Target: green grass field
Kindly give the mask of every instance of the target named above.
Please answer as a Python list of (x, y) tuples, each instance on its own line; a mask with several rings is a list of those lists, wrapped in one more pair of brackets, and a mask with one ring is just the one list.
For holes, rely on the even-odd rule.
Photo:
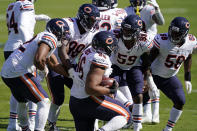
[[(163, 13), (166, 22), (164, 26), (158, 27), (159, 33), (163, 32), (167, 32), (168, 26), (170, 22), (174, 17), (179, 16), (183, 16), (189, 19), (191, 25), (190, 32), (196, 36), (197, 36), (196, 30), (197, 24), (197, 20), (196, 13), (197, 15), (196, 4), (196, 0), (157, 0)], [(193, 92), (189, 95), (186, 94), (186, 102), (183, 113), (181, 117), (175, 127), (173, 131), (197, 131), (197, 101), (196, 103), (197, 97), (197, 67), (196, 69), (197, 63), (197, 55), (195, 54), (193, 55), (192, 76)], [(53, 18), (54, 17), (75, 17), (79, 6), (84, 3), (90, 3), (92, 0), (38, 0), (35, 4), (36, 14), (46, 14)], [(5, 131), (7, 127), (9, 115), (9, 105), (10, 91), (4, 84), (0, 78), (0, 131)], [(161, 93), (160, 110), (160, 123), (156, 125), (144, 124), (142, 131), (161, 131), (165, 126), (168, 119), (169, 115), (172, 105), (171, 101), (169, 101), (167, 97), (162, 94)], [(5, 18), (6, 14), (6, 9), (9, 3), (10, 3), (16, 0), (0, 0), (0, 70), (4, 61), (3, 54), (3, 43), (5, 43), (7, 39), (7, 30)], [(69, 90), (65, 88), (66, 99), (61, 109), (61, 113), (57, 122), (57, 126), (64, 131), (74, 131), (74, 124), (72, 116), (69, 111), (68, 105), (69, 97)], [(45, 26), (45, 22), (37, 22), (35, 32), (35, 34), (40, 32), (44, 30)], [(119, 0), (119, 7), (123, 8), (129, 5), (129, 0)], [(183, 71), (183, 67), (178, 75), (184, 85), (183, 76), (184, 76)], [(45, 82), (42, 83), (47, 92), (48, 91)]]

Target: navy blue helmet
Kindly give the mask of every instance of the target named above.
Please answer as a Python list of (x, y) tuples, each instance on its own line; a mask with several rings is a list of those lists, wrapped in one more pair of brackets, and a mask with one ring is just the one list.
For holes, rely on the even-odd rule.
[(111, 9), (111, 0), (92, 0), (92, 4), (93, 4), (98, 7), (99, 10), (106, 10)]
[(111, 0), (111, 7), (112, 9), (117, 7), (118, 5), (118, 0)]
[(190, 25), (188, 20), (186, 18), (182, 17), (177, 17), (172, 20), (170, 25), (168, 31), (169, 38), (171, 42), (176, 44), (182, 42), (185, 38), (187, 35), (188, 34)]
[(139, 6), (139, 8), (141, 11), (146, 4), (146, 0), (130, 0), (130, 3), (132, 7), (136, 10), (137, 6)]
[(92, 43), (92, 47), (98, 52), (100, 52), (108, 55), (109, 57), (111, 54), (113, 50), (114, 52), (114, 50), (117, 46), (118, 41), (117, 40), (115, 37), (112, 32), (106, 31), (100, 31), (102, 32), (98, 32), (93, 38)]
[(70, 38), (69, 26), (68, 25), (66, 21), (60, 18), (53, 18), (55, 19), (51, 19), (50, 22), (49, 20), (46, 26), (46, 30), (51, 33), (52, 33), (56, 36), (58, 41), (65, 40), (69, 40)]
[(100, 13), (98, 9), (95, 5), (89, 4), (85, 4), (81, 5), (78, 11), (77, 18), (84, 29), (87, 31), (91, 30), (94, 26), (95, 28), (96, 23), (97, 25), (99, 21), (98, 18), (100, 17)]
[(127, 40), (136, 41), (138, 39), (140, 32), (142, 29), (143, 24), (141, 18), (137, 15), (130, 15), (126, 17), (121, 24), (121, 36), (123, 40)]

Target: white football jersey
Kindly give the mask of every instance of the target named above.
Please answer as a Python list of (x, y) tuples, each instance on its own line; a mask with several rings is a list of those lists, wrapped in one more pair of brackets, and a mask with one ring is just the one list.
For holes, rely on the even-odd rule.
[(80, 99), (85, 98), (89, 96), (86, 92), (85, 89), (86, 78), (88, 73), (90, 69), (91, 64), (95, 64), (105, 68), (105, 73), (104, 75), (107, 76), (111, 75), (106, 73), (111, 72), (107, 70), (111, 70), (111, 62), (109, 56), (106, 55), (102, 53), (96, 53), (92, 47), (90, 47), (83, 51), (83, 52), (81, 56), (78, 64), (77, 71), (79, 77), (78, 79), (73, 81), (73, 85), (71, 89), (71, 96), (73, 96)]
[(127, 16), (127, 14), (124, 9), (119, 8), (116, 8), (112, 9), (104, 11), (100, 11), (100, 19), (101, 19), (99, 23), (99, 31), (106, 31), (115, 29), (120, 28), (122, 20)]
[(153, 41), (155, 47), (157, 47), (159, 51), (159, 54), (153, 62), (151, 66), (152, 74), (157, 75), (164, 78), (168, 78), (176, 75), (178, 72), (182, 64), (187, 58), (189, 54), (192, 54), (193, 50), (196, 46), (197, 45), (195, 36), (191, 35), (188, 35), (185, 40), (185, 43), (180, 47), (179, 47), (172, 43), (171, 42), (168, 37), (168, 33), (162, 33), (164, 34), (160, 34), (156, 35)]
[[(80, 34), (76, 20), (76, 18), (64, 18), (64, 20), (68, 23), (70, 32), (71, 38), (69, 45), (69, 50), (68, 54), (70, 59), (73, 65), (74, 64), (76, 63), (76, 59), (83, 50), (91, 44), (93, 37), (93, 36), (99, 31), (95, 29), (95, 30), (87, 32), (83, 34)], [(60, 61), (60, 60), (57, 54), (57, 51), (55, 51), (55, 54), (58, 58), (59, 63)]]
[(153, 46), (153, 44), (151, 42), (150, 36), (149, 38), (146, 33), (141, 32), (141, 36), (134, 46), (130, 49), (127, 48), (123, 42), (121, 38), (119, 38), (118, 47), (116, 51), (112, 54), (111, 59), (112, 63), (118, 66), (123, 70), (129, 70), (133, 67), (136, 66), (140, 66), (141, 64), (140, 60), (140, 56), (144, 53), (150, 50)]
[(53, 53), (57, 46), (57, 40), (56, 36), (51, 33), (47, 32), (42, 32), (40, 33), (29, 41), (20, 46), (17, 50), (15, 50), (5, 62), (2, 68), (1, 72), (1, 76), (5, 77), (6, 78), (11, 78), (20, 76), (29, 72), (29, 73), (33, 73), (35, 68), (34, 63), (34, 57), (38, 47), (38, 45), (41, 41), (42, 42), (46, 43), (51, 49), (47, 57), (51, 57), (49, 56)]
[[(144, 21), (147, 33), (153, 40), (154, 38), (157, 33), (157, 24), (153, 21), (152, 17), (155, 13), (155, 10), (153, 6), (149, 5), (145, 5), (144, 7), (140, 12), (140, 16), (143, 21)], [(125, 7), (125, 11), (127, 12), (127, 15), (135, 14), (134, 9), (134, 8), (130, 6), (126, 8)]]
[(24, 1), (18, 1), (10, 4), (7, 9), (7, 21), (8, 33), (9, 33), (7, 42), (6, 43), (4, 49), (4, 51), (13, 51), (19, 47), (24, 42), (29, 40), (33, 37), (34, 31), (34, 27), (36, 22), (35, 20), (35, 16), (34, 5), (30, 2), (26, 0)]

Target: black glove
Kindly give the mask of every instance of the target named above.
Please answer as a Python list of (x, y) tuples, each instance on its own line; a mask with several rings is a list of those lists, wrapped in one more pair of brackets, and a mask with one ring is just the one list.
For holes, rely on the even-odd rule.
[(113, 85), (110, 87), (109, 86), (110, 90), (110, 94), (115, 94), (119, 86), (118, 82), (114, 79)]

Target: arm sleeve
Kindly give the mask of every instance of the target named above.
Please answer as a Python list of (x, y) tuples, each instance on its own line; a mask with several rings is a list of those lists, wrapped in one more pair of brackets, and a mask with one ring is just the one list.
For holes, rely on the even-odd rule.
[(34, 9), (33, 5), (29, 4), (24, 4), (26, 5), (21, 5), (19, 17), (18, 15), (18, 28), (21, 35), (21, 38), (23, 42), (30, 40), (33, 36), (34, 33), (35, 21)]
[(41, 37), (40, 42), (44, 42), (46, 44), (52, 49), (58, 48), (57, 47), (57, 40), (54, 36), (49, 33), (46, 33)]
[(36, 22), (37, 21), (46, 21), (46, 22), (50, 20), (51, 18), (48, 16), (44, 14), (38, 14), (40, 15), (35, 15)]

